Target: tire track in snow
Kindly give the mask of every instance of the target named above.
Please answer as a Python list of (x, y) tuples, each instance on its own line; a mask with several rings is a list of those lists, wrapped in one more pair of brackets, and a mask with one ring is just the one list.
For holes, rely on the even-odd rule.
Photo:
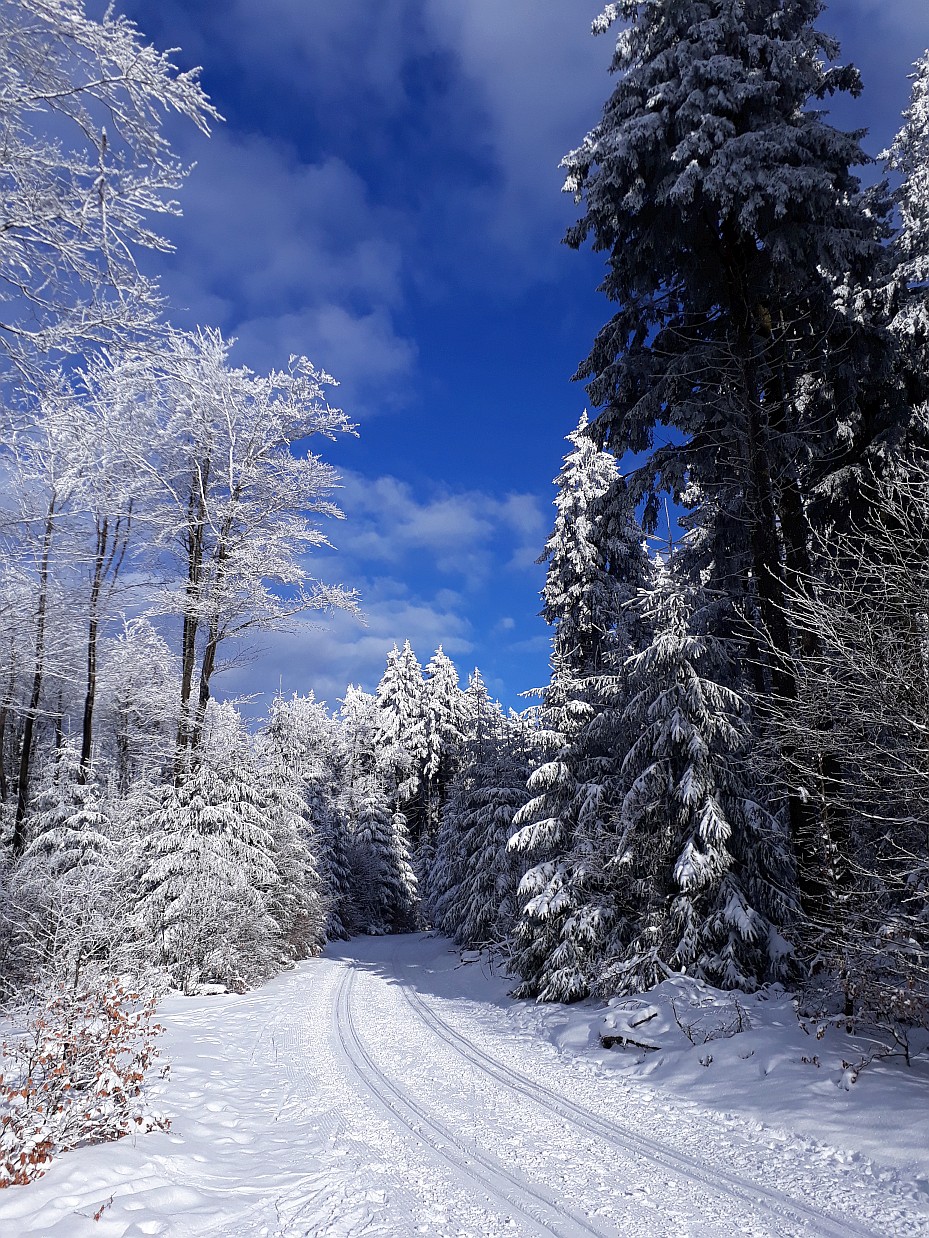
[(351, 993), (357, 973), (349, 963), (337, 993), (335, 1007), (338, 1037), (347, 1060), (363, 1085), (391, 1115), (419, 1140), (427, 1144), (457, 1173), (473, 1180), (483, 1193), (491, 1192), (508, 1210), (517, 1212), (530, 1223), (534, 1231), (554, 1235), (558, 1238), (578, 1238), (582, 1235), (603, 1238), (603, 1231), (592, 1227), (586, 1218), (561, 1204), (553, 1194), (535, 1186), (471, 1144), (466, 1143), (404, 1093), (383, 1073), (358, 1035), (351, 1004)]
[(403, 978), (398, 968), (399, 990), (408, 1005), (435, 1035), (472, 1066), (483, 1071), (505, 1086), (579, 1127), (588, 1135), (602, 1139), (641, 1159), (645, 1159), (680, 1178), (698, 1183), (714, 1192), (722, 1191), (757, 1213), (760, 1209), (774, 1219), (777, 1233), (786, 1221), (800, 1226), (803, 1233), (812, 1232), (824, 1238), (885, 1238), (881, 1232), (864, 1226), (850, 1217), (834, 1218), (776, 1190), (740, 1178), (722, 1169), (708, 1166), (644, 1135), (602, 1118), (555, 1091), (498, 1061), (460, 1033), (436, 1013)]

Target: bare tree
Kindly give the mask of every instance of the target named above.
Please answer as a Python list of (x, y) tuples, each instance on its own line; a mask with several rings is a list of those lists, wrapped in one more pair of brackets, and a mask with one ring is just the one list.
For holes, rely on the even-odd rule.
[(0, 183), (3, 203), (0, 218), (0, 299), (6, 306), (0, 321), (0, 340), (17, 366), (30, 368), (34, 355), (133, 333), (153, 321), (159, 304), (157, 287), (137, 271), (137, 251), (170, 247), (146, 222), (152, 214), (179, 213), (172, 196), (186, 173), (161, 130), (167, 112), (189, 117), (203, 132), (218, 115), (199, 86), (198, 71), (178, 72), (168, 55), (147, 44), (132, 22), (108, 9), (98, 21), (88, 17), (83, 0), (0, 0)]
[(305, 548), (329, 544), (313, 518), (342, 516), (330, 497), (338, 478), (333, 468), (301, 446), (310, 436), (353, 432), (343, 413), (328, 404), (324, 390), (333, 381), (304, 358), (292, 358), (289, 369), (262, 376), (227, 362), (231, 344), (215, 331), (192, 333), (170, 332), (157, 369), (145, 353), (126, 360), (143, 402), (147, 400), (154, 450), (145, 436), (139, 441), (135, 467), (149, 480), (141, 511), (147, 534), (162, 556), (164, 587), (157, 611), (181, 619), (181, 715), (177, 738), (179, 771), (199, 744), (219, 651), (223, 643), (251, 632), (280, 627), (300, 612), (355, 606), (353, 593), (309, 579), (300, 557)]
[(899, 1022), (929, 1019), (929, 809), (929, 460), (922, 456), (873, 483), (861, 525), (819, 549), (820, 576), (800, 579), (788, 598), (788, 621), (806, 640), (791, 669), (798, 686), (795, 698), (761, 702), (770, 742), (799, 795), (810, 801), (822, 826), (821, 841), (833, 891), (820, 916), (807, 919), (805, 944), (812, 960), (823, 962), (837, 974), (849, 1016), (863, 1006)]

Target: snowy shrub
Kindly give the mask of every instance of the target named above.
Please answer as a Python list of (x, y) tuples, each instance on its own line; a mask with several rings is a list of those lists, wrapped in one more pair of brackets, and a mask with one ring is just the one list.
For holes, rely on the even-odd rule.
[(800, 1000), (801, 1019), (807, 1027), (815, 1024), (817, 1037), (822, 1037), (822, 1029), (831, 1026), (866, 1037), (872, 1046), (867, 1055), (855, 1065), (850, 1081), (854, 1082), (863, 1067), (881, 1058), (901, 1056), (909, 1066), (915, 1057), (929, 1049), (929, 985), (925, 952), (904, 927), (887, 924), (874, 944), (862, 938), (858, 950), (839, 948), (830, 956), (822, 955), (820, 968), (808, 980)]
[(132, 934), (124, 876), (109, 864), (83, 863), (55, 872), (47, 857), (33, 854), (0, 872), (0, 984), (5, 995), (35, 993), (43, 986), (57, 983), (77, 987), (87, 967), (106, 965), (111, 972), (142, 974), (152, 967), (141, 943)]
[(117, 1139), (129, 1133), (168, 1128), (168, 1119), (152, 1110), (146, 1092), (146, 1077), (158, 1054), (154, 1041), (163, 1029), (153, 1021), (155, 998), (127, 990), (119, 979), (100, 977), (75, 989), (59, 987), (25, 1009), (21, 1027), (0, 1044), (0, 1186), (24, 1184), (40, 1176), (53, 1156), (78, 1145)]

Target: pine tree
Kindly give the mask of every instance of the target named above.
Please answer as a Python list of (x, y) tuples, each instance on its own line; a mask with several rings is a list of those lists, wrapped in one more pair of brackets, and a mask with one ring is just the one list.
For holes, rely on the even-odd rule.
[(299, 800), (299, 812), (303, 822), (299, 831), (309, 845), (325, 910), (325, 938), (331, 940), (346, 939), (350, 934), (351, 881), (346, 850), (345, 828), (339, 813), (343, 756), (336, 725), (322, 704), (311, 693), (306, 697), (278, 698), (273, 701), (265, 736), (273, 758), (283, 766), (281, 776), (293, 781)]
[(464, 859), (459, 822), (458, 800), (475, 783), (472, 756), (479, 738), (492, 729), (500, 715), (499, 707), (492, 703), (479, 670), (475, 667), (462, 703), (464, 731), (458, 768), (448, 788), (445, 810), (441, 815), (428, 861), (423, 867), (423, 913), (428, 923), (452, 936), (454, 932), (451, 922), (445, 922), (449, 892), (457, 888), (462, 879)]
[(158, 789), (153, 798), (140, 847), (137, 917), (141, 930), (149, 934), (164, 966), (186, 992), (204, 978), (231, 983), (250, 983), (274, 973), (281, 961), (281, 931), (270, 910), (282, 878), (274, 858), (274, 839), (254, 762), (245, 744), (240, 719), (231, 719), (231, 707), (212, 707), (207, 716), (211, 730), (196, 763), (176, 784)]
[(103, 787), (93, 777), (87, 778), (74, 745), (68, 739), (54, 761), (53, 774), (37, 798), (29, 823), (32, 839), (23, 856), (26, 861), (43, 861), (53, 876), (59, 877), (75, 869), (87, 867), (111, 867), (115, 859), (115, 848), (111, 837)]
[(902, 182), (896, 197), (902, 225), (895, 239), (894, 249), (900, 275), (908, 285), (929, 285), (929, 50), (916, 63), (910, 104), (904, 115), (904, 122), (887, 154), (888, 167), (901, 176)]
[(378, 761), (390, 784), (390, 793), (395, 811), (402, 811), (408, 818), (411, 830), (417, 838), (422, 827), (423, 770), (426, 758), (425, 709), (422, 670), (408, 640), (400, 651), (395, 645), (388, 655), (386, 669), (376, 689), (377, 712), (376, 717), (382, 745)]
[(513, 967), (523, 979), (515, 992), (548, 1000), (574, 1000), (590, 990), (605, 932), (600, 855), (607, 829), (609, 792), (616, 770), (616, 717), (622, 693), (621, 675), (616, 674), (630, 639), (624, 607), (643, 574), (642, 534), (631, 513), (614, 457), (595, 446), (584, 415), (568, 440), (572, 448), (556, 481), (556, 522), (542, 557), (548, 564), (543, 615), (552, 626), (552, 679), (544, 695), (541, 758), (529, 779), (530, 800), (516, 814), (510, 848), (529, 864), (520, 886), (525, 907), (514, 935)]
[(348, 855), (353, 881), (353, 915), (357, 929), (368, 934), (380, 934), (412, 931), (416, 927), (418, 916), (418, 886), (412, 867), (405, 820), (401, 814), (391, 810), (388, 796), (370, 777), (347, 794), (344, 811), (350, 823)]
[[(663, 490), (691, 507), (688, 523), (702, 535), (704, 580), (728, 605), (728, 624), (739, 636), (743, 655), (752, 656), (751, 618), (755, 612), (778, 652), (758, 684), (789, 700), (797, 689), (791, 669), (792, 637), (785, 615), (785, 590), (812, 566), (809, 519), (845, 521), (863, 471), (877, 465), (908, 414), (897, 399), (893, 375), (895, 348), (880, 323), (859, 313), (846, 290), (869, 287), (880, 264), (886, 222), (851, 170), (868, 162), (857, 133), (839, 132), (816, 105), (830, 93), (860, 89), (856, 71), (830, 65), (838, 46), (814, 27), (820, 0), (686, 0), (678, 4), (617, 0), (594, 23), (600, 33), (622, 20), (612, 67), (618, 79), (598, 125), (565, 160), (566, 187), (584, 207), (583, 216), (566, 237), (577, 248), (589, 238), (609, 261), (603, 290), (619, 307), (578, 372), (600, 412), (597, 424), (611, 451), (649, 453), (636, 472), (634, 499), (645, 499), (645, 528), (654, 532)], [(830, 876), (817, 868), (819, 824), (793, 795), (789, 821), (811, 915), (824, 898)]]
[(302, 792), (301, 780), (279, 751), (271, 749), (259, 764), (262, 809), (268, 829), (275, 871), (275, 880), (266, 894), (266, 906), (277, 925), (286, 951), (294, 959), (303, 959), (317, 954), (326, 940), (327, 898), (322, 886), (317, 835), (309, 819), (308, 806)]
[(440, 835), (452, 862), (446, 864), (451, 879), (441, 901), (441, 927), (462, 945), (470, 948), (499, 947), (507, 940), (520, 909), (517, 890), (522, 869), (518, 859), (507, 847), (515, 813), (525, 801), (527, 771), (524, 729), (520, 721), (498, 715), (495, 723), (467, 741), (460, 770), (451, 784)]
[(427, 870), (446, 799), (449, 784), (456, 769), (465, 726), (463, 694), (460, 689), (457, 670), (440, 645), (427, 665), (424, 694), (426, 743), (423, 779), (425, 798), (425, 819), (421, 852), (423, 869)]
[(655, 633), (649, 646), (628, 660), (635, 692), (625, 712), (638, 737), (626, 756), (623, 768), (628, 787), (621, 809), (619, 846), (613, 862), (623, 910), (611, 948), (620, 959), (607, 976), (606, 985), (626, 990), (649, 987), (676, 969), (724, 987), (753, 989), (781, 973), (784, 945), (775, 924), (783, 924), (793, 911), (788, 893), (792, 880), (786, 840), (774, 819), (756, 798), (745, 778), (745, 753), (748, 737), (744, 701), (726, 685), (725, 661), (718, 640), (693, 633), (693, 593), (680, 581), (673, 565), (658, 562), (654, 586), (640, 595), (639, 605)]
[(904, 123), (886, 154), (888, 169), (901, 178), (895, 198), (901, 224), (888, 249), (891, 325), (900, 346), (901, 366), (908, 398), (916, 413), (909, 438), (924, 452), (928, 441), (926, 404), (929, 400), (929, 241), (929, 54), (929, 50), (916, 62), (910, 105), (904, 115)]

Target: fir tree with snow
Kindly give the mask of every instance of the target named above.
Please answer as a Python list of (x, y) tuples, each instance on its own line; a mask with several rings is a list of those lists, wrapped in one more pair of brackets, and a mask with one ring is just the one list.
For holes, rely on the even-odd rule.
[(401, 650), (395, 645), (388, 654), (386, 668), (375, 693), (377, 711), (375, 715), (380, 736), (379, 764), (384, 775), (389, 779), (394, 810), (406, 814), (412, 831), (418, 835), (423, 817), (423, 773), (427, 749), (424, 689), (422, 669), (409, 642), (405, 641)]
[(910, 104), (904, 115), (904, 123), (887, 153), (888, 167), (903, 178), (896, 196), (900, 217), (900, 227), (893, 246), (898, 263), (898, 272), (907, 284), (925, 287), (929, 282), (929, 49), (915, 63)]
[(752, 791), (745, 764), (748, 733), (745, 702), (726, 685), (725, 657), (717, 639), (694, 633), (695, 593), (680, 580), (673, 562), (657, 562), (653, 587), (641, 594), (638, 605), (655, 634), (649, 646), (628, 660), (634, 691), (625, 713), (637, 736), (622, 764), (628, 789), (623, 800), (612, 866), (620, 910), (611, 947), (616, 961), (603, 981), (607, 987), (628, 991), (651, 986), (675, 971), (683, 971), (724, 988), (753, 989), (783, 973), (785, 948), (779, 930), (793, 915), (789, 845), (776, 821)]
[(31, 840), (22, 859), (43, 861), (53, 875), (60, 876), (74, 869), (89, 866), (111, 866), (116, 858), (103, 789), (91, 772), (90, 777), (80, 764), (79, 754), (71, 741), (67, 739), (56, 757), (45, 786), (37, 797), (29, 821)]
[(411, 931), (416, 928), (418, 917), (418, 886), (412, 866), (405, 818), (391, 809), (389, 797), (378, 785), (375, 779), (366, 779), (346, 795), (343, 811), (349, 823), (348, 861), (352, 879), (352, 913), (355, 931), (376, 935)]
[(500, 947), (507, 940), (520, 910), (518, 887), (522, 869), (518, 857), (507, 848), (514, 817), (526, 798), (527, 770), (525, 732), (521, 721), (499, 715), (466, 743), (460, 772), (452, 782), (441, 828), (441, 839), (454, 858), (449, 866), (451, 879), (441, 902), (441, 927), (467, 948)]
[(614, 456), (598, 448), (589, 431), (585, 414), (568, 440), (572, 447), (556, 480), (556, 521), (541, 558), (549, 564), (543, 593), (543, 615), (552, 626), (551, 681), (544, 694), (541, 757), (528, 782), (530, 799), (515, 816), (510, 849), (527, 867), (521, 886), (524, 909), (514, 934), (512, 965), (522, 979), (516, 992), (549, 1000), (574, 1000), (590, 991), (605, 930), (599, 854), (609, 815), (607, 809), (617, 770), (617, 736), (624, 686), (621, 666), (633, 635), (624, 606), (641, 580), (644, 567), (641, 530), (635, 521)]
[[(904, 115), (904, 123), (886, 154), (888, 171), (900, 178), (894, 198), (901, 224), (888, 247), (887, 257), (891, 327), (899, 345), (900, 383), (915, 413), (911, 422), (909, 440), (921, 452), (926, 451), (929, 398), (929, 54), (927, 50), (915, 65), (910, 104)], [(897, 453), (889, 459), (889, 471), (907, 471), (908, 463), (904, 453)]]
[[(426, 748), (423, 770), (423, 784), (425, 799), (425, 818), (421, 850), (427, 853), (433, 848), (445, 804), (449, 784), (455, 773), (466, 724), (464, 698), (460, 689), (457, 669), (440, 644), (425, 669), (424, 693)], [(423, 869), (428, 867), (428, 855), (423, 855)]]
[[(859, 91), (858, 71), (834, 64), (839, 45), (814, 25), (823, 8), (819, 0), (693, 0), (672, 4), (623, 0), (607, 5), (594, 27), (601, 34), (620, 24), (611, 68), (617, 79), (599, 123), (564, 161), (567, 188), (584, 211), (565, 239), (576, 248), (589, 241), (608, 258), (603, 290), (618, 307), (578, 371), (600, 413), (597, 425), (614, 453), (647, 453), (635, 473), (635, 500), (644, 500), (645, 529), (654, 533), (664, 492), (690, 507), (688, 524), (702, 533), (704, 582), (728, 605), (727, 626), (738, 641), (735, 678), (753, 675), (755, 616), (777, 650), (755, 686), (789, 700), (797, 688), (791, 665), (793, 640), (785, 614), (786, 592), (814, 567), (815, 544), (811, 526), (846, 522), (869, 470), (879, 466), (909, 418), (893, 381), (897, 349), (879, 318), (862, 313), (847, 289), (870, 287), (881, 267), (888, 219), (873, 194), (863, 193), (854, 169), (869, 162), (858, 134), (831, 126), (820, 102), (833, 93)], [(823, 827), (800, 797), (785, 789), (805, 910), (818, 915), (829, 885), (817, 841)]]
[(139, 848), (136, 920), (157, 951), (160, 963), (186, 992), (204, 980), (250, 984), (275, 972), (282, 954), (281, 930), (270, 910), (280, 881), (266, 803), (240, 721), (229, 706), (212, 706), (206, 717), (211, 729), (195, 763), (176, 783), (155, 791)]
[(286, 782), (293, 782), (299, 802), (300, 834), (306, 838), (312, 853), (312, 865), (325, 909), (325, 939), (346, 939), (350, 934), (351, 878), (348, 865), (346, 833), (339, 809), (343, 755), (339, 728), (322, 703), (311, 692), (308, 696), (278, 697), (273, 701), (264, 738), (272, 762), (281, 766), (280, 775)]
[(260, 758), (257, 772), (260, 780), (262, 808), (270, 837), (271, 853), (274, 859), (275, 880), (266, 897), (267, 908), (278, 927), (286, 951), (294, 960), (309, 957), (319, 952), (326, 939), (327, 909), (328, 898), (322, 883), (317, 834), (311, 823), (301, 781), (279, 752), (272, 749)]

